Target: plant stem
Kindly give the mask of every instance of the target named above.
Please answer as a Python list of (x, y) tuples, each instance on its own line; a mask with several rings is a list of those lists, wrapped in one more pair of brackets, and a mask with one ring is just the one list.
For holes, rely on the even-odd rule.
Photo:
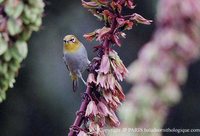
[[(68, 136), (75, 136), (74, 126), (75, 127), (80, 127), (81, 124), (84, 118), (84, 116), (80, 114), (78, 114), (78, 113), (83, 112), (84, 113), (86, 109), (89, 102), (89, 99), (85, 98), (82, 103), (78, 112), (76, 118), (71, 128), (70, 129), (70, 133), (69, 131)], [(86, 95), (90, 95), (92, 89), (88, 84), (86, 91)]]
[[(80, 127), (84, 119), (84, 115), (87, 108), (88, 102), (89, 104), (90, 99), (85, 98), (82, 103), (78, 112), (75, 120), (73, 124), (70, 129), (70, 133), (69, 131), (68, 136), (75, 136), (77, 135), (75, 134), (81, 130)], [(111, 26), (110, 35), (113, 35), (115, 32), (115, 30), (117, 27), (116, 15), (112, 20)], [(110, 39), (105, 39), (103, 42), (102, 46), (104, 47), (105, 51), (108, 51), (110, 49), (111, 39), (109, 38)], [(96, 86), (92, 86), (92, 88), (89, 84), (88, 86), (87, 84), (86, 95), (89, 95), (90, 97), (91, 92), (96, 89)], [(83, 114), (80, 114), (81, 113)]]

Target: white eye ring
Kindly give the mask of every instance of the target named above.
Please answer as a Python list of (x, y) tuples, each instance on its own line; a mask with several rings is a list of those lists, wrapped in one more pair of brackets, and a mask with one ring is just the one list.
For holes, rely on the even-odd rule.
[(73, 41), (71, 42), (75, 43), (75, 38), (73, 36), (70, 41)]

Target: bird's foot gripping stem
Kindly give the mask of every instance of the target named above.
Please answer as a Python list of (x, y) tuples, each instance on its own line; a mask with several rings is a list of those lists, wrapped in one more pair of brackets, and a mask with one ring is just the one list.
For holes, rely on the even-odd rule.
[(87, 82), (83, 79), (81, 72), (79, 70), (78, 75), (79, 77), (86, 86), (87, 86)]

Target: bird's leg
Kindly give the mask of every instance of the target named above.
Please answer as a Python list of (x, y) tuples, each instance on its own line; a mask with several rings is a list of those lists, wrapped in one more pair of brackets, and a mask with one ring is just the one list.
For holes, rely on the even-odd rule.
[(83, 82), (87, 87), (87, 84), (83, 78), (81, 73), (82, 72), (78, 71), (78, 76)]

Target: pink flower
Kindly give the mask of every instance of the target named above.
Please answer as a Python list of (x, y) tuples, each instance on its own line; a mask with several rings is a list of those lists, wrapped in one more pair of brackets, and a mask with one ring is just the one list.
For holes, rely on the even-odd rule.
[(114, 95), (118, 97), (120, 101), (123, 101), (125, 98), (125, 94), (124, 96), (123, 90), (121, 86), (118, 82), (115, 82), (115, 88), (113, 92)]
[(99, 113), (96, 119), (96, 123), (101, 127), (104, 127), (106, 123), (105, 122), (105, 116), (100, 113)]
[(118, 82), (114, 79), (116, 78), (112, 75), (114, 74), (108, 74), (107, 77), (107, 85), (108, 83), (107, 87), (108, 85), (107, 89), (110, 88), (108, 89), (114, 90), (115, 84), (115, 82)]
[(100, 114), (104, 116), (107, 116), (109, 113), (109, 111), (107, 107), (103, 102), (99, 101), (97, 105), (97, 108)]
[(94, 122), (90, 122), (89, 125), (89, 133), (95, 136), (99, 136), (100, 130), (100, 128), (98, 124)]
[(111, 0), (98, 0), (98, 2), (104, 5), (108, 4), (110, 1)]
[(131, 0), (126, 0), (126, 2), (125, 3), (128, 8), (133, 9), (135, 7), (133, 1)]
[(181, 0), (167, 0), (169, 1), (162, 0), (159, 5), (158, 7), (163, 9), (157, 9), (161, 12), (158, 12), (158, 21), (160, 24), (183, 25), (185, 24), (177, 24), (181, 22), (183, 23), (187, 23), (182, 19), (191, 19), (193, 23), (194, 21), (195, 23), (199, 22), (200, 18), (199, 16), (200, 12), (199, 5), (200, 5), (200, 1), (198, 0), (184, 0), (184, 2)]
[(122, 6), (117, 2), (112, 1), (111, 3), (111, 7), (116, 11), (117, 10), (120, 14), (122, 10)]
[(126, 20), (122, 18), (116, 18), (118, 24), (118, 28), (124, 27), (123, 28), (125, 29), (123, 30), (128, 30), (132, 29), (133, 25), (133, 22), (129, 20)]
[(106, 86), (107, 76), (101, 73), (99, 73), (97, 77), (97, 86), (99, 83), (102, 88), (106, 88)]
[(94, 32), (88, 33), (83, 35), (83, 37), (87, 39), (87, 40), (91, 42), (92, 41), (95, 39), (97, 34), (95, 30)]
[(86, 117), (90, 117), (92, 120), (98, 113), (98, 112), (96, 104), (94, 101), (90, 101), (87, 107), (85, 114)]
[(110, 63), (109, 58), (107, 54), (104, 54), (102, 57), (101, 64), (100, 65), (99, 72), (106, 74), (110, 71)]
[(121, 106), (121, 102), (120, 102), (118, 97), (114, 96), (111, 92), (112, 91), (103, 91), (103, 96), (105, 100), (109, 106), (111, 108), (115, 110), (117, 109), (120, 104)]
[(88, 83), (95, 83), (96, 85), (96, 82), (95, 77), (93, 73), (91, 73), (88, 75), (87, 82)]
[(112, 42), (116, 44), (116, 45), (120, 47), (121, 45), (121, 43), (118, 35), (116, 34), (112, 36)]
[(87, 2), (83, 0), (82, 1), (82, 5), (86, 8), (97, 8), (99, 5), (95, 2), (91, 1), (93, 2)]
[(84, 131), (80, 131), (77, 136), (87, 136), (87, 135)]
[(105, 10), (101, 13), (104, 15), (102, 15), (105, 22), (111, 22), (111, 21), (114, 16), (109, 10)]
[(106, 121), (109, 125), (110, 123), (110, 126), (117, 127), (119, 127), (120, 123), (118, 119), (113, 110), (111, 110), (109, 115), (108, 116), (107, 118), (106, 116)]
[(84, 37), (89, 41), (91, 41), (95, 39), (98, 41), (100, 41), (104, 39), (106, 35), (107, 33), (108, 35), (108, 33), (111, 29), (112, 28), (104, 27), (103, 28), (95, 30), (96, 31), (86, 34), (84, 34)]
[(107, 27), (103, 27), (103, 28), (97, 30), (96, 33), (97, 31), (97, 36), (96, 40), (99, 41), (101, 41), (105, 39), (107, 33), (108, 34), (110, 32), (111, 28)]
[(132, 17), (130, 19), (130, 20), (135, 21), (138, 23), (148, 25), (152, 24), (150, 23), (153, 22), (152, 20), (148, 20), (143, 17), (140, 15), (136, 13), (132, 14)]
[(117, 53), (115, 51), (111, 51), (109, 52), (109, 56), (111, 59), (111, 66), (114, 71), (115, 74), (118, 80), (122, 81), (125, 77), (128, 72), (127, 68), (125, 67), (122, 61), (119, 57)]
[(116, 78), (112, 75), (114, 74), (105, 74), (107, 75), (100, 73), (99, 73), (97, 77), (97, 83), (96, 81), (97, 85), (99, 84), (102, 88), (107, 89), (109, 89), (114, 90), (115, 86), (115, 82), (118, 82), (114, 79)]

